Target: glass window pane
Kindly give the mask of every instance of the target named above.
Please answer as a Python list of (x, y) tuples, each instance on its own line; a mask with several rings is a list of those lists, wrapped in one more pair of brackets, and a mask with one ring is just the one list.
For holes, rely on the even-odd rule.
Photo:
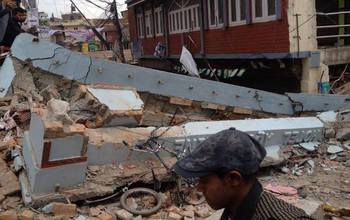
[(173, 31), (176, 31), (175, 20), (175, 14), (174, 12), (172, 16), (173, 24)]
[(151, 33), (149, 34), (153, 34), (154, 33), (154, 29), (153, 16), (154, 15), (150, 14), (149, 19), (150, 21), (149, 22)]
[(179, 30), (179, 14), (177, 11), (176, 16), (176, 30)]
[(188, 25), (187, 26), (188, 23), (187, 10), (185, 10), (184, 13), (184, 27), (187, 31)]
[(255, 0), (255, 17), (262, 17), (263, 15), (262, 0)]
[(172, 18), (171, 20), (172, 17), (170, 13), (169, 16), (169, 31), (172, 32)]
[(155, 12), (155, 26), (156, 34), (160, 33), (159, 32), (159, 19), (158, 12)]
[(180, 11), (180, 30), (183, 30), (183, 22), (182, 11)]
[(188, 12), (189, 24), (189, 28), (192, 29), (193, 28), (193, 24), (192, 19), (191, 11), (189, 8)]
[(269, 17), (271, 15), (276, 15), (276, 0), (268, 0), (268, 13)]
[(210, 23), (211, 25), (215, 25), (215, 0), (209, 0), (209, 9), (210, 19)]
[(197, 27), (197, 17), (196, 8), (193, 8), (193, 24), (194, 22), (193, 26), (196, 27)]
[(231, 11), (231, 21), (233, 22), (237, 21), (236, 8), (236, 0), (230, 0), (231, 8), (230, 7)]
[(159, 13), (160, 23), (160, 33), (163, 33), (163, 25), (164, 27), (163, 22), (163, 16), (162, 9)]
[(246, 18), (246, 0), (240, 0), (240, 20), (245, 20)]
[(218, 20), (219, 24), (222, 24), (224, 21), (224, 6), (223, 1), (225, 0), (218, 0)]

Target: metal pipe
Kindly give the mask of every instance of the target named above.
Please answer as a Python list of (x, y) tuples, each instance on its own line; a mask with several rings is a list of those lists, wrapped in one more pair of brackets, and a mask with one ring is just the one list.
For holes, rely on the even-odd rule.
[(339, 12), (332, 12), (328, 13), (318, 12), (315, 14), (325, 16), (333, 15), (346, 14), (350, 14), (350, 11), (341, 11)]
[(332, 28), (347, 27), (350, 27), (350, 24), (346, 24), (342, 25), (329, 25), (321, 26), (317, 26), (317, 29), (321, 29)]
[(317, 39), (324, 39), (331, 38), (346, 37), (350, 37), (350, 34), (345, 34), (341, 35), (331, 35), (321, 36), (317, 36)]

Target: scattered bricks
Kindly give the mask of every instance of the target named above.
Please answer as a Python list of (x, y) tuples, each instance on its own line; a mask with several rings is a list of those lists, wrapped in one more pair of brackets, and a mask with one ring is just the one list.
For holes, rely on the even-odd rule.
[(53, 207), (52, 211), (54, 215), (66, 216), (70, 217), (74, 217), (77, 213), (77, 208), (75, 204), (56, 203), (55, 203), (53, 203)]
[(6, 142), (2, 141), (0, 143), (0, 151), (12, 148), (16, 146), (17, 144), (16, 140), (12, 138), (8, 141), (4, 141)]
[(64, 133), (63, 128), (63, 123), (60, 121), (44, 120), (45, 134), (45, 138), (51, 138), (62, 137), (63, 133)]
[(98, 216), (101, 212), (101, 210), (97, 208), (90, 208), (89, 211), (89, 216), (95, 217)]
[(242, 108), (238, 107), (234, 107), (234, 108), (233, 112), (239, 114), (249, 115), (253, 114), (253, 110), (251, 109)]
[(24, 210), (20, 215), (19, 213), (18, 219), (21, 220), (33, 220), (34, 218), (34, 213), (32, 211), (28, 210)]
[[(114, 220), (113, 216), (112, 215), (105, 212), (101, 214), (96, 217), (100, 220)], [(133, 218), (129, 219), (131, 220)]]
[(181, 220), (182, 218), (182, 216), (176, 213), (172, 212), (170, 212), (168, 216), (168, 219), (171, 220)]
[(17, 214), (15, 210), (7, 210), (9, 211), (1, 212), (0, 215), (0, 220), (17, 220), (18, 218), (17, 219)]
[(4, 172), (0, 175), (2, 175), (0, 179), (0, 194), (5, 196), (14, 194), (20, 191), (20, 186), (18, 180), (18, 179), (15, 174), (11, 171), (8, 171), (10, 170)]
[(186, 106), (192, 106), (193, 101), (192, 100), (188, 100), (175, 97), (171, 97), (169, 101), (170, 104), (172, 104)]
[(116, 213), (116, 217), (117, 215), (118, 219), (123, 220), (129, 220), (133, 219), (133, 215), (127, 211), (123, 209), (120, 210), (119, 209)]

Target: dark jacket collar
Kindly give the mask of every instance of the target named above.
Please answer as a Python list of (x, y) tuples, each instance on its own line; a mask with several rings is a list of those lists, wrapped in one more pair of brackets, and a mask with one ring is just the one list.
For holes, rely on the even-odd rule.
[[(261, 184), (257, 181), (256, 181), (248, 194), (239, 207), (235, 217), (231, 220), (251, 220), (254, 214), (260, 198), (260, 196), (263, 191)], [(221, 215), (221, 220), (228, 220), (230, 215), (229, 213), (229, 209), (225, 207), (225, 209), (222, 216)]]

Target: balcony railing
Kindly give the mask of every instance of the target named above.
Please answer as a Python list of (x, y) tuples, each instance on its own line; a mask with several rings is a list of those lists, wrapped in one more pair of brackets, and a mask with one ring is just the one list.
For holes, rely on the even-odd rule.
[(340, 43), (341, 39), (343, 41), (344, 38), (349, 38), (350, 36), (350, 23), (345, 22), (350, 20), (346, 18), (349, 13), (350, 15), (350, 11), (340, 11), (336, 12), (324, 13), (320, 12), (316, 13), (317, 17), (317, 39), (319, 40), (319, 44), (323, 45), (324, 46), (340, 46), (344, 45), (344, 42)]

